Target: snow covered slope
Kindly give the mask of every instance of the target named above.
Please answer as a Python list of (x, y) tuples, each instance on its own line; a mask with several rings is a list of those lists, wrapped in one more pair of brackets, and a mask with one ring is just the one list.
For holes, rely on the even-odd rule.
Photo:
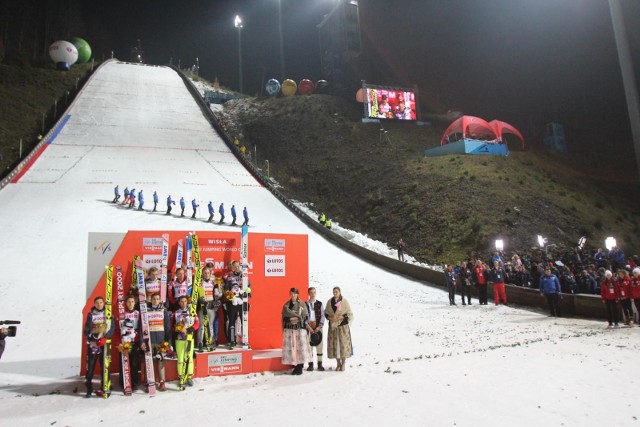
[[(543, 314), (504, 306), (449, 307), (446, 294), (365, 263), (316, 236), (246, 172), (208, 124), (179, 77), (171, 69), (113, 62), (99, 70), (69, 112), (70, 118), (64, 129), (20, 181), (0, 191), (1, 257), (4, 273), (0, 286), (0, 319), (22, 319), (18, 337), (7, 340), (7, 349), (0, 363), (0, 424), (15, 425), (130, 425), (155, 419), (165, 424), (185, 421), (184, 409), (200, 404), (204, 414), (191, 420), (248, 425), (273, 425), (291, 422), (293, 414), (302, 415), (305, 425), (347, 424), (359, 425), (637, 425), (640, 411), (632, 394), (640, 373), (637, 361), (640, 328), (605, 330), (602, 322), (571, 319), (550, 319)], [(170, 390), (152, 399), (140, 392), (127, 399), (115, 392), (109, 400), (83, 398), (73, 390), (83, 383), (77, 376), (80, 350), (78, 342), (84, 298), (87, 233), (91, 231), (123, 231), (131, 229), (204, 229), (212, 226), (198, 221), (123, 209), (110, 203), (115, 184), (144, 189), (148, 208), (154, 189), (160, 193), (162, 209), (167, 195), (199, 200), (203, 206), (209, 201), (248, 207), (253, 225), (261, 232), (309, 233), (310, 281), (324, 302), (330, 297), (332, 286), (340, 286), (352, 305), (356, 318), (353, 329), (356, 356), (348, 360), (346, 372), (307, 372), (301, 377), (273, 374), (203, 379), (182, 395)], [(276, 295), (284, 302), (289, 295)]]

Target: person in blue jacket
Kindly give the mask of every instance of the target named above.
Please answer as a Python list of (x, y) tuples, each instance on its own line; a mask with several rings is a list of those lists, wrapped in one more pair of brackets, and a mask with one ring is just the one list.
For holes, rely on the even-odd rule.
[(171, 196), (170, 194), (167, 198), (166, 202), (167, 204), (167, 210), (166, 215), (168, 215), (170, 214), (172, 209), (172, 205), (175, 205), (175, 201), (173, 201)]
[(231, 225), (234, 226), (236, 225), (236, 220), (237, 216), (236, 212), (235, 205), (232, 205), (231, 210), (232, 220), (233, 218)]
[(546, 265), (544, 273), (541, 277), (539, 287), (541, 294), (546, 298), (549, 305), (551, 317), (559, 317), (559, 301), (561, 290), (560, 284), (557, 276), (551, 273), (551, 268)]
[(195, 220), (197, 209), (199, 207), (199, 203), (198, 205), (195, 198), (193, 198), (191, 203), (192, 205), (193, 213), (191, 218)]
[(117, 203), (119, 200), (120, 196), (119, 189), (119, 185), (115, 185), (117, 186), (114, 189), (114, 196), (113, 203)]
[(135, 207), (136, 195), (135, 188), (133, 188), (130, 190), (129, 197), (129, 208), (133, 208)]
[(125, 205), (129, 203), (129, 200), (130, 192), (128, 188), (129, 187), (125, 187), (124, 192), (124, 197), (122, 205)]
[(210, 216), (209, 217), (207, 221), (207, 222), (211, 222), (213, 220), (214, 214), (214, 208), (212, 203), (211, 200), (208, 204), (208, 211)]
[(222, 224), (224, 221), (225, 216), (224, 215), (224, 205), (222, 202), (219, 207), (218, 211), (221, 216), (220, 220), (219, 220), (218, 224)]
[(143, 192), (141, 189), (138, 193), (138, 201), (139, 203), (138, 210), (143, 210), (144, 199)]
[(153, 212), (156, 212), (158, 201), (159, 203), (159, 197), (156, 190), (153, 194), (153, 199), (154, 205)]
[(179, 203), (180, 203), (181, 211), (181, 217), (184, 217), (185, 204), (184, 197), (181, 197)]
[(243, 213), (244, 221), (242, 225), (247, 225), (248, 227), (249, 219), (248, 212), (246, 207), (243, 208)]

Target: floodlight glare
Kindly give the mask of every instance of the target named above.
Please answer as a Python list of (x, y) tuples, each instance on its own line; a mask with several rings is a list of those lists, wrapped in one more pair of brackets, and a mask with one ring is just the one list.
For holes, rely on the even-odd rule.
[(607, 237), (605, 241), (605, 248), (606, 246), (607, 250), (611, 250), (613, 247), (617, 246), (616, 239), (613, 237)]
[(580, 238), (578, 242), (578, 247), (579, 249), (583, 249), (583, 248), (586, 243), (587, 238), (583, 236), (583, 237)]
[(236, 15), (234, 22), (235, 29), (236, 28), (241, 28), (243, 27), (241, 17), (240, 19), (239, 15)]
[(495, 247), (497, 251), (502, 251), (504, 248), (504, 242), (502, 239), (499, 239), (495, 240)]
[(537, 240), (540, 247), (544, 247), (546, 240), (542, 235), (537, 235)]

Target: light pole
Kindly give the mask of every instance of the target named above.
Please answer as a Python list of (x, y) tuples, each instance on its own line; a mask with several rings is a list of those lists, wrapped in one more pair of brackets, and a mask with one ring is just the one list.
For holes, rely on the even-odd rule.
[(281, 0), (278, 0), (278, 21), (279, 37), (280, 59), (280, 76), (282, 82), (285, 78), (285, 62), (284, 51), (283, 38), (282, 15)]
[(242, 60), (242, 48), (241, 35), (241, 31), (243, 27), (242, 20), (237, 14), (234, 21), (234, 25), (238, 32), (238, 52), (239, 74), (239, 92), (242, 93), (243, 91), (243, 83)]
[(266, 165), (267, 169), (267, 177), (270, 178), (270, 172), (269, 168), (270, 168), (269, 160), (265, 160)]
[(622, 76), (633, 141), (636, 158), (636, 168), (640, 177), (640, 103), (634, 75), (634, 70), (626, 30), (623, 19), (624, 14), (619, 0), (608, 0), (614, 34)]

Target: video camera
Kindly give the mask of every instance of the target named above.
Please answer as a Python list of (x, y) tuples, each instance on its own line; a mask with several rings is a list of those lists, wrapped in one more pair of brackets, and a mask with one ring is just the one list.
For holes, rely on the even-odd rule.
[[(17, 327), (15, 326), (8, 326), (7, 329), (7, 336), (10, 337), (15, 337), (17, 332)], [(21, 324), (21, 321), (9, 320), (0, 321), (0, 325), (14, 325)]]

